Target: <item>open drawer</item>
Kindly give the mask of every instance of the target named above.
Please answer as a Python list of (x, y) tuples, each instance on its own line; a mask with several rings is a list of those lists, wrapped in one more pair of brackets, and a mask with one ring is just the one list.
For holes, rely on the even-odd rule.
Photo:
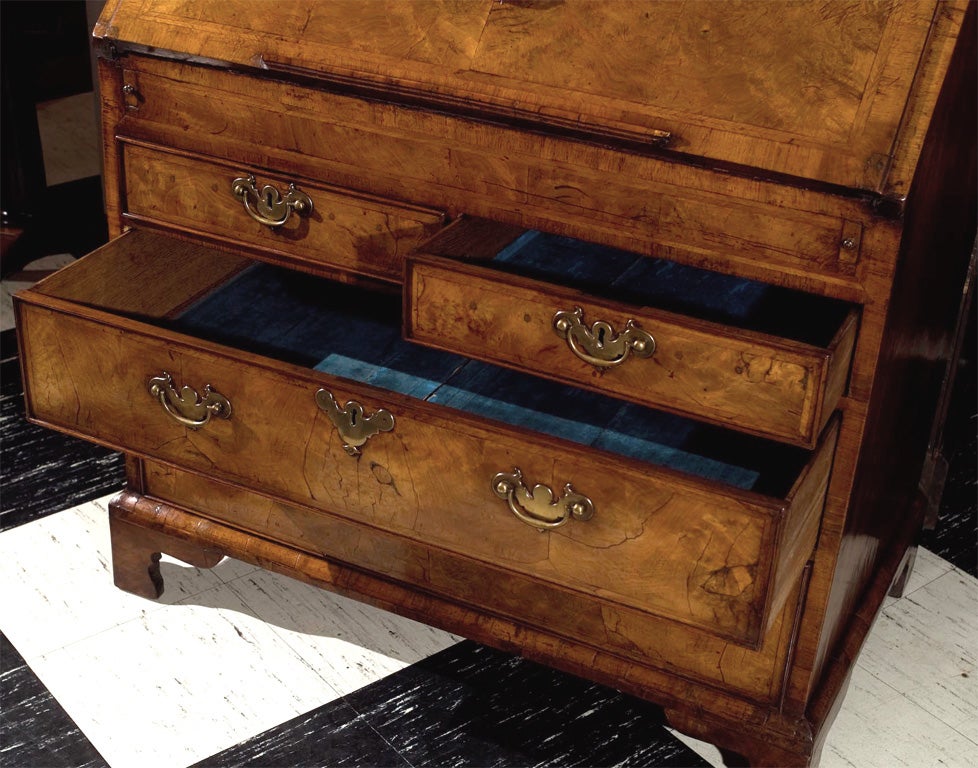
[[(572, 593), (693, 626), (743, 645), (756, 648), (797, 582), (816, 540), (838, 425), (832, 421), (810, 453), (402, 341), (398, 298), (370, 293), (150, 233), (134, 230), (16, 297), (29, 416), (35, 421), (149, 459), (314, 510), (326, 511), (419, 544), (507, 570), (527, 586), (553, 584)], [(463, 598), (493, 612), (505, 600), (488, 589)], [(418, 585), (433, 591), (451, 590), (442, 583)]]
[(420, 254), (409, 256), (405, 281), (405, 336), (416, 342), (740, 430), (812, 448), (844, 391), (857, 329), (858, 313), (846, 303), (535, 231), (521, 232), (463, 219), (426, 243)]

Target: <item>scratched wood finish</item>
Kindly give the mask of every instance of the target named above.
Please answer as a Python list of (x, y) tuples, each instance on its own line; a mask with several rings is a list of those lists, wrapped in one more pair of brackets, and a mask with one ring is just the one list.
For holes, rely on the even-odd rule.
[[(521, 573), (711, 631), (755, 647), (799, 577), (814, 544), (834, 446), (834, 429), (783, 498), (771, 498), (683, 475), (632, 460), (605, 458), (545, 437), (368, 387), (350, 391), (350, 382), (271, 362), (93, 309), (72, 317), (77, 310), (40, 291), (21, 297), (19, 314), (25, 341), (25, 384), (33, 418), (130, 453), (150, 456), (287, 499), (369, 522), (377, 527)], [(528, 484), (543, 483), (558, 493), (569, 482), (593, 500), (598, 510), (592, 521), (574, 521), (543, 536), (516, 519), (491, 491), (491, 478), (520, 466)], [(231, 400), (233, 415), (195, 432), (173, 421), (146, 388), (150, 379), (167, 371), (199, 392), (206, 383)], [(370, 413), (382, 406), (396, 415), (395, 431), (371, 438), (361, 460), (350, 457), (313, 396), (322, 385), (340, 401), (358, 400)], [(115, 252), (110, 246), (82, 261), (101, 271), (104, 263), (131, 263), (125, 247)], [(207, 261), (209, 251), (185, 249), (182, 262)], [(127, 285), (151, 294), (155, 289), (130, 275)], [(616, 579), (607, 580), (609, 557), (615, 563)], [(446, 484), (444, 467), (456, 468)]]
[[(405, 337), (433, 347), (525, 370), (534, 374), (710, 421), (724, 426), (812, 448), (841, 395), (841, 387), (828, 385), (844, 377), (849, 366), (858, 319), (855, 313), (848, 314), (828, 348), (820, 348), (667, 312), (598, 299), (585, 293), (527, 279), (516, 281), (491, 269), (474, 267), (443, 259), (418, 256), (409, 258), (405, 288)], [(587, 326), (601, 319), (621, 334), (630, 320), (652, 335), (657, 346), (651, 358), (628, 357), (621, 365), (601, 370), (579, 358), (552, 329), (555, 311), (570, 311), (580, 306)]]
[(214, 239), (223, 244), (249, 250), (268, 261), (286, 262), (318, 272), (317, 267), (399, 283), (405, 255), (442, 226), (443, 215), (414, 206), (399, 205), (302, 180), (296, 186), (313, 200), (313, 211), (307, 215), (292, 214), (282, 226), (270, 227), (251, 218), (240, 199), (231, 193), (232, 180), (254, 174), (259, 189), (270, 183), (283, 195), (296, 178), (268, 174), (245, 167), (228, 165), (180, 154), (163, 148), (124, 143), (122, 153), (125, 172), (125, 216), (132, 221), (168, 227), (176, 231)]
[[(907, 187), (920, 143), (910, 142), (893, 164), (889, 158), (896, 134), (926, 117), (932, 107), (965, 5), (959, 2), (948, 10), (932, 0), (908, 2), (808, 2), (781, 4), (775, 14), (755, 3), (676, 2), (503, 2), (433, 3), (426, 0), (361, 3), (352, 0), (284, 8), (270, 15), (244, 0), (219, 3), (147, 0), (109, 5), (95, 35), (117, 45), (186, 53), (245, 67), (260, 67), (345, 84), (353, 82), (443, 108), (467, 109), (610, 138), (651, 145), (665, 132), (672, 134), (672, 151), (828, 183), (879, 191)], [(919, 62), (938, 61), (915, 78)], [(935, 16), (937, 34), (928, 35)]]

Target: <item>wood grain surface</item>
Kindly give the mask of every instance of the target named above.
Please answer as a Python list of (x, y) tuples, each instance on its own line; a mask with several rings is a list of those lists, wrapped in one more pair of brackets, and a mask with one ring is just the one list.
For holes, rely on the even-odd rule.
[(292, 174), (397, 200), (409, 201), (457, 216), (463, 213), (509, 224), (553, 232), (848, 299), (863, 297), (862, 280), (873, 259), (891, 257), (863, 249), (863, 230), (879, 225), (879, 219), (863, 201), (790, 187), (533, 132), (285, 83), (269, 83), (257, 93), (248, 79), (225, 72), (139, 57), (126, 57), (124, 68), (141, 98), (116, 128), (116, 134), (288, 175)]
[[(401, 205), (291, 177), (263, 173), (247, 167), (228, 165), (158, 147), (146, 146), (124, 143), (126, 219), (171, 228), (177, 232), (215, 239), (227, 246), (245, 249), (264, 259), (304, 265), (310, 272), (319, 267), (396, 283), (401, 280), (404, 256), (443, 225), (442, 214), (414, 206)], [(231, 190), (232, 180), (254, 175), (258, 189), (270, 184), (284, 196), (292, 183), (314, 201), (310, 214), (292, 214), (282, 226), (271, 227), (254, 220)]]
[[(812, 765), (844, 693), (853, 660), (920, 521), (917, 486), (934, 434), (934, 404), (947, 377), (956, 307), (976, 229), (975, 5), (961, 0), (754, 3), (510, 0), (315, 3), (284, 6), (272, 14), (248, 1), (110, 0), (98, 24), (108, 217), (113, 236), (135, 226), (114, 255), (110, 248), (18, 300), (30, 410), (38, 421), (130, 451), (127, 492), (113, 506), (123, 587), (151, 595), (154, 551), (171, 549), (203, 562), (222, 551), (657, 701), (677, 727), (747, 756), (753, 765)], [(643, 401), (804, 446), (777, 445), (770, 453), (801, 456), (775, 493), (747, 491), (179, 333), (164, 319), (246, 265), (245, 254), (346, 281), (367, 277), (397, 284), (404, 255), (444, 222), (478, 216), (495, 223), (474, 235), (467, 265), (442, 242), (409, 267), (406, 328), (425, 342), (633, 400)], [(631, 364), (600, 376), (562, 363), (556, 334), (535, 346), (529, 325), (546, 331), (552, 295), (619, 326), (635, 314), (629, 302), (521, 280), (505, 283), (482, 261), (527, 228), (847, 302), (848, 315), (816, 346), (643, 309), (639, 321), (667, 324), (658, 362), (676, 376), (654, 388)], [(541, 535), (517, 519), (489, 486), (493, 474), (514, 469), (558, 493), (567, 481), (594, 501), (596, 514)], [(248, 221), (217, 179), (241, 169), (280, 185), (295, 180), (328, 216), (274, 233)], [(165, 370), (196, 389), (210, 383), (234, 402), (234, 416), (191, 431), (171, 420), (146, 390), (146, 379)], [(395, 414), (395, 429), (370, 439), (359, 459), (349, 456), (312, 396), (319, 387)], [(746, 353), (766, 361), (760, 383), (735, 366)], [(184, 245), (155, 246), (142, 229), (178, 232)], [(755, 436), (723, 433), (754, 444), (751, 457), (768, 456)], [(198, 250), (203, 241), (221, 246), (221, 256)]]
[(361, 3), (345, 0), (267, 14), (245, 0), (214, 4), (144, 1), (110, 4), (94, 34), (119, 47), (179, 52), (237, 66), (266, 68), (331, 82), (363, 84), (445, 109), (471, 109), (491, 117), (530, 120), (553, 131), (576, 128), (603, 140), (616, 139), (654, 146), (666, 132), (676, 152), (838, 185), (883, 192), (891, 172), (900, 171), (889, 185), (906, 191), (920, 145), (912, 139), (902, 144), (903, 156), (891, 165), (890, 152), (899, 133), (916, 134), (932, 108), (966, 3), (906, 2), (781, 3), (775, 13), (755, 3), (625, 1), (612, 4), (589, 2), (385, 2)]

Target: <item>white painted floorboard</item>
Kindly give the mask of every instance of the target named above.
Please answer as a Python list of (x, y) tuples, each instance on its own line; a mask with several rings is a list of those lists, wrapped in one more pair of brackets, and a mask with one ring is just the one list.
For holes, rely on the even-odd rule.
[[(112, 584), (105, 499), (26, 524), (0, 534), (0, 629), (113, 768), (189, 765), (454, 644), (454, 636), (229, 559), (207, 572), (164, 559), (166, 591), (161, 602), (147, 601), (117, 590)], [(970, 768), (978, 764), (978, 679), (975, 671), (978, 642), (978, 581), (922, 549), (906, 597), (888, 601), (860, 655), (846, 699), (823, 750), (822, 768), (879, 768), (935, 766)], [(723, 765), (713, 747), (683, 738), (715, 766)]]
[(0, 594), (4, 595), (0, 629), (112, 768), (178, 768), (198, 761), (452, 645), (459, 639), (423, 625), (230, 559), (210, 570), (199, 570), (166, 558), (161, 565), (166, 587), (160, 603), (120, 592), (112, 583), (106, 501), (100, 500), (0, 533)]

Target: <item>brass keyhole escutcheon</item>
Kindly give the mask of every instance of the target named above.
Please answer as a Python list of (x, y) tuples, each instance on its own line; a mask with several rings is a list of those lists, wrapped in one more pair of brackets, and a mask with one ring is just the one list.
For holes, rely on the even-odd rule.
[(241, 199), (245, 210), (253, 219), (264, 225), (274, 228), (284, 225), (290, 217), (293, 211), (298, 215), (309, 215), (313, 209), (313, 202), (309, 196), (297, 189), (295, 184), (291, 182), (284, 196), (278, 189), (270, 185), (266, 185), (258, 189), (254, 175), (235, 178), (231, 186), (232, 194)]
[(379, 433), (392, 431), (394, 427), (394, 416), (388, 411), (382, 408), (367, 417), (362, 405), (355, 401), (349, 401), (341, 408), (332, 394), (328, 390), (319, 389), (315, 397), (318, 407), (326, 413), (343, 440), (343, 447), (347, 454), (354, 457), (361, 456), (362, 446), (373, 436)]

